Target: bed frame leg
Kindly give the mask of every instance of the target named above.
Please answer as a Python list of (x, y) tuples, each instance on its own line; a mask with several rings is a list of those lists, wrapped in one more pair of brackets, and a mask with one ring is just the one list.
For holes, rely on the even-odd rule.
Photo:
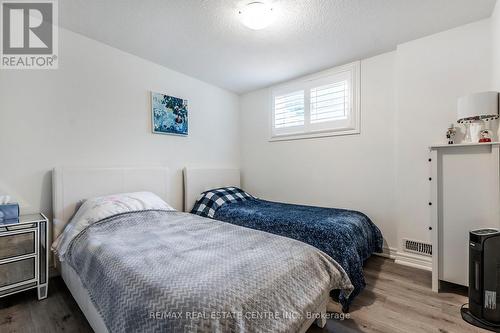
[(319, 314), (318, 312), (319, 316), (315, 321), (315, 323), (318, 327), (323, 328), (326, 326), (326, 320), (327, 322), (326, 315), (326, 302), (321, 308)]

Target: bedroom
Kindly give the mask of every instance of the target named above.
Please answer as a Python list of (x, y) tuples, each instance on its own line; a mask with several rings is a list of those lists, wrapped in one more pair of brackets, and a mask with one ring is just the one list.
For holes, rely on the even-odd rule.
[[(461, 306), (470, 300), (469, 230), (500, 227), (500, 150), (498, 134), (498, 92), (500, 88), (500, 7), (495, 0), (364, 0), (252, 1), (209, 0), (173, 1), (42, 1), (32, 8), (20, 1), (2, 1), (2, 58), (0, 69), (0, 204), (0, 327), (1, 332), (239, 331), (380, 332), (486, 332), (462, 319)], [(123, 207), (163, 211), (140, 227)], [(172, 263), (172, 271), (161, 272), (186, 285), (155, 284), (161, 260)], [(342, 107), (322, 114), (321, 93), (342, 96)], [(207, 192), (200, 214), (189, 214), (203, 192), (223, 187), (238, 187), (215, 201), (221, 193)], [(195, 285), (197, 291), (187, 296), (188, 309), (171, 309), (169, 301)], [(116, 255), (125, 234), (133, 240), (137, 258)], [(102, 224), (90, 215), (99, 207), (124, 219)], [(123, 310), (125, 291), (138, 291), (138, 309)], [(221, 311), (220, 307), (244, 318), (196, 317), (206, 310)], [(122, 273), (89, 264), (108, 259), (125, 265)], [(218, 304), (201, 311), (196, 305), (203, 293)], [(210, 294), (225, 287), (235, 293), (229, 300)], [(70, 258), (53, 241), (64, 233)], [(155, 307), (140, 302), (156, 302), (164, 291), (172, 294)], [(135, 278), (144, 282), (144, 288), (133, 283), (130, 290), (119, 289)], [(99, 253), (84, 250), (88, 241), (95, 245), (100, 238)], [(114, 286), (107, 285), (114, 273), (123, 282)], [(105, 234), (114, 223), (128, 226)], [(467, 123), (471, 113), (484, 120)], [(478, 144), (483, 135), (493, 141)], [(208, 275), (214, 267), (223, 273)], [(181, 265), (192, 260), (199, 265)]]

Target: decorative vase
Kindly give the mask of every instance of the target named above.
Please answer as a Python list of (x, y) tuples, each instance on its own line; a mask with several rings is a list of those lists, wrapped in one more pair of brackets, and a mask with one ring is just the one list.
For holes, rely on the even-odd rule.
[[(483, 122), (481, 121), (475, 121), (471, 123), (470, 122), (469, 126), (469, 130), (466, 129), (466, 135), (465, 141), (469, 143), (478, 143), (480, 138), (480, 134), (483, 129)], [(468, 134), (469, 137), (467, 137)]]

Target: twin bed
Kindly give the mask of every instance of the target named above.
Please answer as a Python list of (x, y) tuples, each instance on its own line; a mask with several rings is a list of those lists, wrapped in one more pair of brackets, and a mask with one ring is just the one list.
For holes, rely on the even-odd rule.
[[(174, 211), (168, 204), (168, 170), (162, 168), (118, 169), (56, 169), (53, 174), (54, 192), (54, 236), (62, 277), (93, 328), (97, 332), (156, 331), (191, 332), (209, 331), (288, 332), (305, 332), (314, 321), (322, 327), (325, 323), (325, 313), (330, 291), (337, 290), (343, 306), (350, 302), (349, 294), (361, 291), (364, 281), (356, 278), (356, 269), (369, 254), (378, 249), (380, 233), (364, 215), (356, 215), (356, 221), (344, 221), (354, 213), (309, 207), (302, 212), (308, 217), (302, 225), (283, 227), (291, 216), (276, 214), (280, 204), (271, 203), (251, 197), (219, 205), (211, 217)], [(191, 211), (202, 192), (213, 189), (239, 186), (239, 170), (187, 169), (184, 173), (185, 210)], [(315, 214), (323, 220), (338, 216), (330, 223), (356, 225), (340, 232), (320, 235)], [(365, 241), (352, 239), (352, 232), (365, 234)], [(349, 253), (355, 260), (339, 260), (341, 252)], [(304, 208), (304, 206), (280, 206), (289, 212)], [(331, 248), (326, 248), (325, 236), (337, 237), (329, 242)], [(267, 219), (256, 219), (257, 213), (269, 214)], [(130, 193), (122, 196), (105, 196), (116, 193)], [(80, 200), (88, 199), (77, 209)], [(322, 233), (329, 231), (324, 224)]]
[(185, 211), (205, 217), (298, 240), (313, 246), (324, 252), (341, 265), (348, 275), (355, 289), (350, 294), (334, 291), (332, 296), (341, 303), (344, 312), (348, 312), (350, 303), (365, 288), (365, 281), (363, 271), (363, 263), (374, 253), (382, 253), (383, 238), (381, 232), (366, 215), (360, 212), (350, 210), (286, 204), (258, 199), (240, 189), (240, 171), (236, 169), (204, 169), (184, 168)]

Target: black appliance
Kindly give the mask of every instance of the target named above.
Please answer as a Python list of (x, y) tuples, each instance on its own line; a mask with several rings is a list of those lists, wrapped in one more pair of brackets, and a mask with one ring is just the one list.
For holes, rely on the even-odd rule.
[(481, 327), (496, 332), (500, 332), (500, 231), (495, 229), (482, 229), (471, 231), (469, 235), (469, 308), (462, 307), (461, 313), (463, 319), (473, 325)]

